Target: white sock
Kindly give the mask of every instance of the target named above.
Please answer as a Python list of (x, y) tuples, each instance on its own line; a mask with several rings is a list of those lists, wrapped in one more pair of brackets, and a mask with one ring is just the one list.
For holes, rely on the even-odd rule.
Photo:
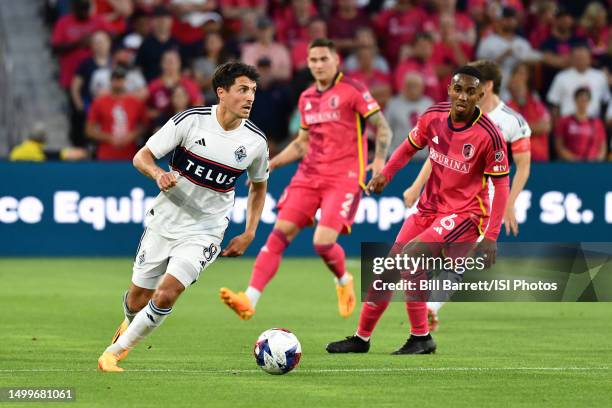
[(128, 308), (127, 303), (127, 297), (129, 292), (127, 291), (126, 291), (123, 298), (123, 305), (124, 313), (125, 317), (128, 321), (130, 323), (132, 322), (137, 313), (138, 312), (133, 312)]
[(132, 322), (127, 329), (114, 344), (110, 345), (105, 351), (118, 355), (126, 350), (131, 349), (163, 322), (167, 316), (171, 313), (172, 308), (164, 309), (158, 308), (151, 299), (145, 308), (136, 314)]
[(445, 303), (446, 302), (427, 302), (427, 307), (432, 310), (436, 313), (438, 313), (438, 312)]
[(346, 272), (339, 278), (334, 278), (337, 285), (338, 284), (339, 286), (343, 286), (345, 285), (350, 281), (351, 277), (349, 273), (347, 272)]
[(258, 301), (261, 295), (261, 292), (253, 287), (249, 286), (245, 292), (246, 295), (249, 299), (253, 308), (255, 308)]
[(370, 340), (370, 336), (362, 336), (357, 333), (355, 333), (355, 335), (364, 341), (366, 341), (366, 342)]

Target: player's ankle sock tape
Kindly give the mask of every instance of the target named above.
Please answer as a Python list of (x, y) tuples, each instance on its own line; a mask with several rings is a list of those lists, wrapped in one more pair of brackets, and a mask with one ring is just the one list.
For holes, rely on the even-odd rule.
[(137, 312), (132, 312), (128, 307), (127, 303), (127, 299), (129, 291), (124, 292), (123, 301), (124, 314), (127, 320), (131, 323), (135, 316), (136, 316)]

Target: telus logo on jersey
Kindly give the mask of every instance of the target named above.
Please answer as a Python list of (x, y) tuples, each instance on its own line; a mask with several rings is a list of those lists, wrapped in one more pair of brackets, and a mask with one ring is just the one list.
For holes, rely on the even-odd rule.
[(441, 165), (450, 169), (464, 173), (468, 173), (470, 168), (470, 164), (461, 161), (447, 156), (434, 150), (430, 147), (430, 151), (429, 158), (433, 161)]
[(244, 171), (243, 169), (237, 169), (199, 156), (189, 151), (180, 145), (175, 150), (170, 162), (171, 167), (177, 171), (183, 176), (195, 184), (220, 192), (228, 192), (234, 190), (236, 181)]

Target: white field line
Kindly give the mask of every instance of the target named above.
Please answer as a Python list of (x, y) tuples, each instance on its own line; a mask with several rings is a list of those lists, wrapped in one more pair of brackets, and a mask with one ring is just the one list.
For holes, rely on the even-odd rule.
[[(569, 372), (610, 371), (612, 367), (404, 367), (406, 368), (357, 368), (335, 369), (297, 369), (297, 371), (305, 373), (382, 373), (405, 372), (471, 372), (520, 371)], [(166, 373), (182, 373), (205, 374), (228, 374), (257, 373), (262, 370), (257, 369), (250, 369), (246, 370), (242, 369), (208, 370), (186, 369), (131, 369), (127, 368), (125, 372)], [(92, 372), (98, 370), (94, 369), (59, 369), (50, 368), (48, 369), (0, 369), (0, 374), (7, 373), (48, 373), (52, 372), (65, 373)]]

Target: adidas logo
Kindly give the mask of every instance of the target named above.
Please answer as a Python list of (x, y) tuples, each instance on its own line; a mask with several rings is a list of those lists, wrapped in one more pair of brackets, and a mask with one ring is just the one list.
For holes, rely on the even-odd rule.
[(432, 140), (435, 144), (439, 144), (438, 137), (436, 134), (432, 139)]
[(202, 146), (206, 146), (205, 141), (205, 139), (203, 138), (199, 140), (194, 143), (201, 145)]
[(433, 229), (440, 235), (442, 235), (442, 227), (434, 227)]

